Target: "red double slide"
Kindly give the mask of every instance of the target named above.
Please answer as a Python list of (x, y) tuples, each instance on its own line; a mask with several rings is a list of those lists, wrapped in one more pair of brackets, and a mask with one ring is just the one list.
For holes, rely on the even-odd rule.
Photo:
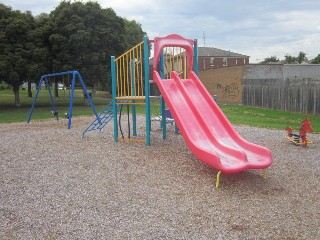
[(224, 173), (228, 174), (240, 172), (249, 169), (265, 169), (272, 164), (272, 158), (270, 150), (264, 147), (249, 142), (242, 138), (237, 132), (203, 85), (201, 81), (193, 71), (189, 71), (189, 79), (181, 79), (176, 72), (172, 72), (171, 79), (161, 79), (157, 71), (153, 71), (153, 78), (160, 90), (182, 135), (188, 146), (197, 158)]

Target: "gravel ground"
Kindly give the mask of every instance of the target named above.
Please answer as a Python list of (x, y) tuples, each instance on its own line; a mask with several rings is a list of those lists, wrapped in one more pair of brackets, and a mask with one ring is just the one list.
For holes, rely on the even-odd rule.
[[(113, 142), (113, 125), (109, 123), (101, 133), (92, 132), (81, 138), (82, 132), (91, 121), (92, 117), (73, 117), (72, 129), (68, 130), (66, 120), (33, 121), (29, 123), (0, 124), (0, 156), (1, 160), (0, 193), (0, 239), (320, 239), (320, 136), (313, 134), (308, 135), (315, 142), (306, 149), (293, 145), (284, 138), (284, 131), (256, 128), (244, 126), (236, 126), (237, 131), (249, 141), (268, 147), (272, 152), (274, 161), (268, 172), (268, 180), (263, 180), (263, 170), (250, 170), (237, 174), (221, 176), (220, 189), (215, 189), (215, 178), (218, 171), (197, 160), (186, 146), (181, 136), (173, 133), (173, 128), (169, 125), (167, 141), (162, 141), (159, 123), (152, 124), (152, 146), (148, 147), (141, 143)], [(143, 118), (138, 117), (138, 132), (144, 132)]]

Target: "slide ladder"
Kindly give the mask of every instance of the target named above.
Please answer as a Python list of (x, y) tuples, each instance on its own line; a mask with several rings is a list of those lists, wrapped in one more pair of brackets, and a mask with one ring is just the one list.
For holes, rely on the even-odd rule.
[[(113, 118), (112, 106), (112, 100), (106, 107), (99, 115), (99, 116), (95, 118), (95, 119), (85, 130), (82, 135), (82, 138), (84, 138), (85, 133), (88, 132), (95, 130), (97, 130), (101, 131)], [(117, 111), (119, 110), (120, 106), (118, 103), (116, 106), (117, 107)], [(120, 102), (128, 102), (128, 100), (123, 100)]]

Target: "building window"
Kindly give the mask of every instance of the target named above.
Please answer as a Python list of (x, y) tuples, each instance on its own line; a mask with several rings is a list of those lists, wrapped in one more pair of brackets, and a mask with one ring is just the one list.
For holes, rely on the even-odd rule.
[(214, 57), (211, 57), (210, 60), (210, 66), (214, 66)]
[(225, 56), (223, 59), (223, 66), (227, 66), (227, 58)]

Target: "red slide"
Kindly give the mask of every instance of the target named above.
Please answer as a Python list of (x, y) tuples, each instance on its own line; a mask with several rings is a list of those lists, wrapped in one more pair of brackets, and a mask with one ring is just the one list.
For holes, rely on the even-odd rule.
[(224, 173), (230, 174), (240, 172), (249, 169), (264, 169), (270, 166), (272, 162), (272, 158), (270, 150), (264, 147), (248, 142), (239, 135), (203, 85), (197, 76), (193, 71), (189, 72), (189, 79), (181, 79), (176, 72), (172, 72), (172, 79), (161, 79), (157, 71), (153, 71), (153, 78), (160, 90), (176, 122), (178, 127), (188, 146), (197, 158)]

